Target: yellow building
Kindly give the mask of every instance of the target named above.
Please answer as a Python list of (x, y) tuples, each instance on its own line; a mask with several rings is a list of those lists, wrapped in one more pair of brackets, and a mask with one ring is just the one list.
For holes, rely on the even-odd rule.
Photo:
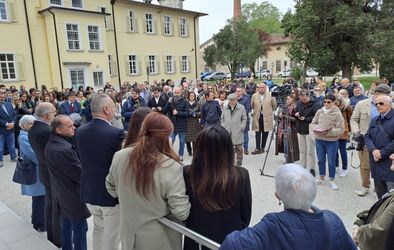
[(182, 9), (183, 0), (160, 0), (159, 5), (149, 3), (152, 1), (108, 0), (0, 0), (0, 83), (7, 86), (24, 84), (28, 87), (39, 87), (42, 83), (50, 87), (64, 88), (92, 86), (99, 89), (106, 82), (111, 82), (115, 87), (124, 82), (139, 82), (149, 80), (171, 79), (178, 81), (183, 77), (194, 79), (198, 77), (198, 66), (199, 17), (207, 14)]

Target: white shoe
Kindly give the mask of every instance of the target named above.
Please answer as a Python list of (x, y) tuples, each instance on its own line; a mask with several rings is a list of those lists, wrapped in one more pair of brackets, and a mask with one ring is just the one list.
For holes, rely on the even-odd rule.
[(323, 180), (319, 178), (319, 179), (316, 180), (316, 184), (319, 185), (323, 185), (327, 182), (323, 179)]
[(337, 167), (334, 169), (336, 169), (336, 173), (339, 173), (339, 169), (341, 168)]
[(355, 191), (357, 195), (362, 197), (369, 193), (369, 188), (362, 187), (362, 188), (361, 190)]
[(342, 177), (342, 178), (347, 176), (348, 172), (347, 170), (342, 170), (339, 176)]
[(329, 187), (333, 190), (339, 190), (338, 186), (332, 181), (329, 182)]

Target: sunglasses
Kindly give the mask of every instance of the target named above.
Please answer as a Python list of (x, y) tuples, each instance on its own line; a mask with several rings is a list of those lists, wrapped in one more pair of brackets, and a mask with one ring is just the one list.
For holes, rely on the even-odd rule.
[(378, 105), (383, 106), (384, 104), (384, 102), (379, 102), (375, 103), (376, 106), (380, 106)]
[(324, 103), (331, 104), (333, 102), (331, 101), (324, 101)]

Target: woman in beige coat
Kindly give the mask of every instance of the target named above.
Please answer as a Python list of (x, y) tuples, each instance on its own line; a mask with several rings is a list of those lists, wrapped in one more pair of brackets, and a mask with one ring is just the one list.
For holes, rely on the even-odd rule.
[(126, 148), (117, 152), (114, 156), (110, 170), (106, 180), (107, 191), (114, 197), (119, 198), (120, 208), (120, 233), (122, 246), (124, 250), (152, 249), (175, 250), (182, 248), (181, 234), (176, 232), (161, 224), (158, 219), (167, 216), (183, 221), (187, 219), (190, 211), (190, 206), (183, 177), (183, 170), (179, 162), (179, 158), (170, 145), (169, 138), (173, 130), (172, 122), (167, 117), (156, 112), (151, 112), (145, 119), (142, 125), (139, 137), (135, 147)]

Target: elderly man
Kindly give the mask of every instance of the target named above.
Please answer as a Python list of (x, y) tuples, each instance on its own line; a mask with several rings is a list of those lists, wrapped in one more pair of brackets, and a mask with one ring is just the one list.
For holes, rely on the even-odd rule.
[(239, 104), (237, 98), (238, 98), (236, 94), (232, 93), (227, 98), (229, 101), (228, 105), (224, 107), (223, 112), (221, 116), (221, 125), (230, 133), (233, 145), (234, 145), (237, 163), (237, 166), (241, 166), (243, 159), (243, 153), (244, 131), (247, 121), (247, 116), (246, 111), (243, 105)]
[(394, 111), (392, 107), (391, 97), (383, 95), (376, 98), (374, 102), (379, 113), (379, 115), (372, 119), (365, 137), (365, 143), (370, 154), (370, 162), (372, 177), (374, 180), (375, 188), (378, 198), (381, 199), (384, 194), (394, 188), (394, 172), (391, 171), (391, 160), (389, 159), (390, 155), (394, 153)]
[(119, 231), (120, 211), (118, 199), (113, 198), (108, 192), (105, 186), (105, 179), (108, 174), (114, 154), (121, 149), (121, 145), (124, 138), (124, 130), (113, 127), (110, 123), (115, 114), (115, 105), (112, 99), (104, 94), (94, 96), (91, 103), (91, 107), (93, 118), (91, 122), (77, 129), (75, 139), (75, 144), (82, 166), (81, 189), (81, 200), (87, 204), (90, 211), (93, 215), (93, 221), (94, 225), (93, 234), (93, 250), (118, 250), (120, 247), (120, 236)]
[(61, 219), (61, 236), (63, 249), (74, 249), (87, 250), (87, 244), (86, 235), (88, 228), (87, 219), (91, 215), (85, 204), (81, 201), (80, 192), (81, 166), (76, 152), (71, 142), (75, 129), (74, 124), (70, 117), (63, 115), (59, 115), (51, 122), (52, 133), (45, 148), (45, 157), (51, 182), (51, 186), (54, 204), (58, 208)]
[(258, 87), (258, 92), (254, 94), (251, 99), (251, 108), (253, 109), (253, 113), (252, 128), (255, 132), (256, 142), (256, 149), (251, 154), (260, 154), (264, 153), (264, 151), (269, 131), (273, 129), (273, 116), (272, 118), (273, 111), (275, 111), (277, 107), (276, 98), (272, 97), (270, 92), (267, 91), (267, 87), (264, 83), (260, 83)]
[(341, 81), (341, 85), (338, 90), (339, 92), (342, 88), (343, 89), (347, 90), (349, 97), (349, 98), (353, 97), (353, 91), (354, 85), (351, 83), (350, 82), (348, 78), (343, 78)]
[(3, 165), (3, 156), (4, 146), (6, 145), (10, 155), (12, 161), (15, 161), (16, 155), (15, 147), (14, 128), (16, 120), (16, 116), (11, 103), (5, 101), (6, 97), (6, 88), (0, 88), (0, 107), (1, 105), (0, 112), (0, 167), (4, 166)]
[(151, 92), (145, 87), (150, 84), (146, 81), (143, 83), (139, 83), (138, 85), (139, 91), (139, 95), (144, 99), (145, 103), (148, 103), (152, 96)]
[(360, 151), (358, 151), (358, 155), (360, 162), (360, 172), (362, 183), (362, 189), (355, 192), (360, 196), (365, 196), (369, 192), (370, 184), (370, 166), (369, 153), (367, 148), (364, 144), (364, 136), (367, 132), (370, 123), (375, 117), (379, 116), (375, 102), (378, 97), (382, 95), (388, 96), (390, 93), (390, 87), (385, 84), (381, 84), (375, 88), (374, 93), (372, 97), (358, 102), (353, 111), (352, 116), (350, 120), (351, 129), (356, 138), (358, 138), (358, 144)]
[(39, 166), (39, 177), (41, 182), (45, 187), (45, 215), (47, 234), (48, 240), (58, 247), (61, 247), (60, 221), (56, 207), (53, 205), (52, 192), (50, 184), (50, 179), (44, 152), (51, 133), (50, 125), (56, 114), (56, 108), (50, 103), (43, 102), (37, 105), (35, 111), (35, 115), (37, 118), (34, 122), (32, 127), (29, 131), (28, 136), (29, 142), (38, 160)]
[(355, 85), (353, 91), (354, 96), (350, 98), (350, 103), (353, 111), (356, 105), (359, 101), (367, 99), (368, 97), (363, 94), (362, 91), (361, 87), (359, 85)]

